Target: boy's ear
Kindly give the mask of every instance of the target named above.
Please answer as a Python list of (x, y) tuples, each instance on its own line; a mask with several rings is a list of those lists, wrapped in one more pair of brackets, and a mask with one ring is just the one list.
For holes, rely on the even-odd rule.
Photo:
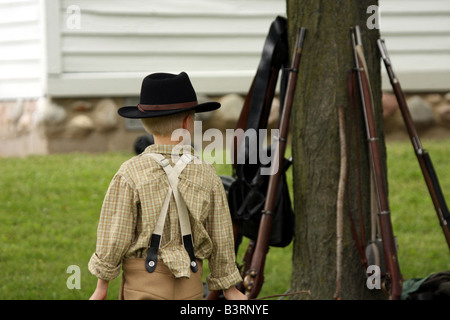
[(191, 120), (192, 115), (190, 114), (188, 114), (188, 116), (187, 114), (183, 120), (183, 129), (189, 130), (189, 124)]

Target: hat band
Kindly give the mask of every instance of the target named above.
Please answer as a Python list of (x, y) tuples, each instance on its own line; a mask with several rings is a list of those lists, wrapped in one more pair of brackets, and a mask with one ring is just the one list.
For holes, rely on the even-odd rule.
[(197, 101), (193, 101), (191, 102), (179, 103), (175, 104), (155, 105), (147, 105), (139, 104), (137, 105), (138, 109), (142, 112), (151, 111), (164, 111), (168, 110), (185, 109), (193, 107), (197, 105), (198, 103)]

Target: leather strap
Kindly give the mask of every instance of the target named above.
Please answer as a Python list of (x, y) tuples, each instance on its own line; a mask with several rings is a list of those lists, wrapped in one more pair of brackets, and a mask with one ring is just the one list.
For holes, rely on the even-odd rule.
[(163, 203), (157, 223), (151, 237), (146, 262), (146, 270), (151, 273), (155, 270), (157, 263), (158, 249), (159, 251), (163, 231), (166, 218), (169, 207), (171, 196), (173, 195), (176, 203), (182, 236), (184, 246), (190, 258), (190, 266), (193, 273), (198, 272), (198, 267), (194, 252), (194, 248), (188, 211), (187, 206), (178, 190), (179, 176), (186, 166), (193, 160), (193, 156), (184, 153), (173, 168), (168, 160), (162, 154), (150, 153), (145, 155), (147, 155), (160, 164), (168, 177), (169, 187), (166, 197)]
[[(278, 71), (283, 63), (286, 62), (287, 44), (283, 38), (286, 33), (286, 20), (278, 16), (277, 19), (271, 24), (267, 38), (266, 38), (260, 63), (258, 67), (257, 74), (255, 78), (254, 91), (251, 100), (250, 108), (251, 112), (247, 122), (247, 129), (250, 128), (258, 129), (261, 123), (261, 116), (266, 103), (272, 100), (274, 94), (276, 79), (270, 83), (272, 73), (275, 73), (273, 69), (277, 69), (276, 74), (278, 76)], [(271, 97), (267, 97), (268, 93)]]
[[(257, 71), (248, 94), (240, 117), (236, 129), (240, 128), (244, 130), (266, 128), (274, 95), (280, 69), (288, 63), (288, 54), (286, 34), (287, 34), (287, 22), (285, 18), (281, 17), (277, 17), (272, 23), (265, 41), (261, 58)], [(234, 168), (238, 177), (249, 176), (249, 178), (254, 175), (253, 169), (248, 166), (236, 166), (236, 155), (238, 152), (245, 155), (245, 163), (248, 164), (249, 150), (249, 145), (242, 139), (238, 139), (238, 147), (235, 146), (234, 163)], [(280, 91), (280, 102), (284, 99), (283, 95), (285, 91), (286, 82), (284, 71)], [(256, 138), (259, 139), (259, 134)], [(252, 167), (258, 167), (258, 165)]]
[(168, 110), (185, 109), (193, 107), (197, 105), (198, 103), (197, 101), (193, 101), (191, 102), (179, 103), (175, 104), (155, 105), (148, 105), (140, 104), (136, 107), (142, 112), (149, 111), (161, 111)]

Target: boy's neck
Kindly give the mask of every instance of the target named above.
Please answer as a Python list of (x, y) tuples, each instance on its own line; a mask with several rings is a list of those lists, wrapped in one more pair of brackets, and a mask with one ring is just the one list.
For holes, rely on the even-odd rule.
[(171, 140), (171, 137), (169, 136), (163, 136), (153, 135), (154, 141), (155, 144), (160, 145), (176, 145), (180, 142), (178, 141)]

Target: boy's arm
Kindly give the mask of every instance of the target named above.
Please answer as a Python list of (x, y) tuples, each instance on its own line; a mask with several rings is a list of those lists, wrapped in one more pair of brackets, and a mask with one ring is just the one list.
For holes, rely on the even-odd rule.
[(98, 279), (97, 285), (96, 289), (92, 295), (89, 300), (105, 300), (107, 296), (109, 281)]
[(208, 290), (226, 290), (230, 293), (234, 292), (234, 285), (242, 281), (242, 278), (236, 265), (236, 261), (234, 243), (234, 238), (231, 218), (228, 205), (228, 202), (223, 185), (219, 177), (218, 177), (211, 194), (211, 210), (206, 223), (206, 229), (213, 243), (213, 248), (211, 256), (209, 258), (209, 264), (210, 274), (207, 279)]
[(135, 190), (134, 186), (129, 183), (128, 180), (119, 174), (116, 174), (110, 184), (104, 200), (100, 216), (97, 233), (97, 243), (96, 250), (89, 262), (89, 271), (100, 280), (109, 281), (115, 278), (119, 275), (122, 260), (133, 239), (136, 224), (137, 208)]
[(234, 286), (230, 287), (230, 288), (223, 290), (224, 295), (227, 300), (248, 300), (248, 297), (245, 295)]

